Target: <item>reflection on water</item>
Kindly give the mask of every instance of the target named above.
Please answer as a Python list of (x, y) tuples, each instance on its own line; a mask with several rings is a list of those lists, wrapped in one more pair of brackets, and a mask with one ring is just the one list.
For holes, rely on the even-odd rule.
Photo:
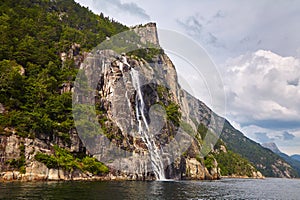
[(0, 183), (0, 199), (111, 199), (115, 200), (132, 199), (146, 199), (155, 200), (159, 199), (163, 200), (168, 199), (238, 199), (300, 199), (300, 180), (278, 179), (267, 179), (263, 180), (245, 179), (224, 179), (217, 181), (170, 181), (136, 182), (132, 181), (122, 182), (47, 182), (25, 183)]

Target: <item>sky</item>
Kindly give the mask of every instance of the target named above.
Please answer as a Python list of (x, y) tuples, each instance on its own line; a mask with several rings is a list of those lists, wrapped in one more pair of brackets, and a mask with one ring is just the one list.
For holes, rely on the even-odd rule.
[[(243, 132), (248, 137), (260, 143), (275, 142), (281, 151), (291, 155), (296, 153), (300, 155), (300, 39), (299, 35), (300, 27), (300, 0), (258, 0), (254, 1), (236, 0), (189, 0), (185, 1), (173, 0), (154, 0), (150, 1), (144, 0), (75, 0), (80, 4), (87, 7), (97, 14), (102, 13), (124, 24), (130, 26), (152, 22), (156, 22), (158, 28), (177, 32), (191, 39), (204, 49), (213, 62), (222, 80), (222, 85), (226, 99), (226, 111), (225, 116), (235, 127)], [(184, 62), (174, 55), (168, 54), (173, 61), (180, 77), (184, 77), (181, 83), (188, 82), (191, 88), (203, 88), (202, 92), (194, 91), (196, 97), (210, 105), (211, 97), (207, 98), (203, 94), (207, 89), (203, 83), (193, 81), (193, 76), (186, 71)]]

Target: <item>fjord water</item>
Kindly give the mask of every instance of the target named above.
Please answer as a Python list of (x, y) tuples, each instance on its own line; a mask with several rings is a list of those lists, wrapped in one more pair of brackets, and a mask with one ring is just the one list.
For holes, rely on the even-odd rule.
[(0, 183), (0, 199), (83, 199), (107, 199), (111, 200), (136, 199), (162, 200), (175, 199), (187, 199), (191, 200), (204, 199), (299, 199), (300, 195), (300, 180), (292, 179), (284, 179), (268, 178), (263, 180), (247, 179), (224, 179), (216, 181), (163, 181), (141, 182), (137, 181), (111, 182), (44, 182), (22, 183), (18, 182), (6, 183)]

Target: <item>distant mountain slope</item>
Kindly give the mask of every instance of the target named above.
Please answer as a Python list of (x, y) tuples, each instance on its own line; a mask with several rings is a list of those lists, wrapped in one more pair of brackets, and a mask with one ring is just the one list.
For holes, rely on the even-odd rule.
[[(299, 178), (300, 172), (300, 160), (294, 159), (291, 155), (291, 157), (284, 153), (280, 151), (275, 143), (265, 143), (261, 145), (264, 146), (264, 147), (269, 149), (281, 157), (288, 163), (297, 171), (298, 175)], [(297, 159), (297, 156), (293, 156), (296, 157)]]
[(294, 155), (292, 155), (291, 158), (293, 158), (295, 160), (300, 161), (300, 155), (296, 154)]
[(272, 143), (265, 143), (261, 144), (262, 146), (266, 148), (271, 150), (273, 152), (277, 154), (283, 153), (279, 150), (279, 149), (275, 143), (271, 142)]
[(225, 143), (227, 145), (228, 149), (241, 155), (246, 158), (255, 165), (258, 170), (262, 172), (264, 176), (271, 177), (297, 177), (297, 172), (283, 159), (278, 155), (274, 153), (270, 150), (263, 147), (259, 144), (255, 142), (244, 136), (241, 132), (236, 130), (227, 120), (224, 125), (223, 131), (221, 137), (221, 138)]

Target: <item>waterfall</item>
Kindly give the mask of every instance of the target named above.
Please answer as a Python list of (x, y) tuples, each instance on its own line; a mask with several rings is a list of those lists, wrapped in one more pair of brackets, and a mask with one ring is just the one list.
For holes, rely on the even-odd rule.
[(138, 131), (146, 145), (148, 149), (153, 170), (157, 180), (163, 180), (165, 179), (164, 166), (162, 160), (161, 153), (161, 149), (155, 144), (155, 140), (154, 139), (153, 134), (150, 133), (149, 125), (146, 119), (145, 114), (145, 106), (143, 97), (140, 85), (139, 72), (136, 70), (132, 68), (131, 71), (132, 82), (135, 89), (137, 93), (135, 103), (136, 101), (136, 118), (138, 122)]

